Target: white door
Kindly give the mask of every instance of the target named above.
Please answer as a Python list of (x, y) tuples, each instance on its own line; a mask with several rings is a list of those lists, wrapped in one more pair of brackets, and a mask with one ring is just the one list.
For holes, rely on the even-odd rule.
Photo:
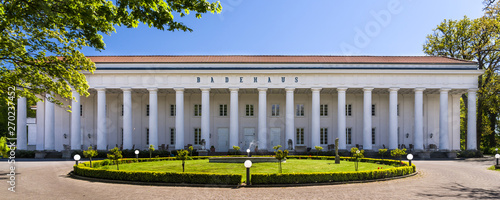
[(229, 148), (229, 139), (228, 141), (229, 135), (229, 129), (227, 128), (218, 128), (217, 135), (218, 137), (216, 151), (219, 152), (227, 152)]
[[(271, 143), (270, 148), (272, 148), (273, 147), (281, 144), (280, 137), (281, 139), (281, 128), (271, 128), (270, 131), (270, 135)], [(286, 148), (281, 148), (282, 150), (287, 148), (285, 147)]]
[(255, 149), (256, 142), (254, 141), (255, 139), (255, 128), (244, 128), (244, 143), (241, 149), (242, 152), (246, 152), (246, 150), (250, 148), (252, 151), (252, 148)]

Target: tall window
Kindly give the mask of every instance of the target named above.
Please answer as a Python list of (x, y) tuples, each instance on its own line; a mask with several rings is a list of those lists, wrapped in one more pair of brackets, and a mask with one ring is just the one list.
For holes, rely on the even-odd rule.
[(194, 143), (195, 145), (199, 145), (200, 144), (201, 132), (201, 128), (194, 128)]
[(345, 107), (346, 115), (347, 116), (352, 116), (352, 105), (350, 104), (346, 104), (346, 109)]
[(250, 104), (246, 104), (246, 116), (254, 116), (254, 105)]
[(296, 111), (296, 116), (304, 116), (304, 104), (297, 104)]
[(352, 144), (352, 128), (346, 128), (346, 143), (348, 144)]
[(328, 128), (321, 128), (320, 131), (320, 144), (324, 145), (328, 144)]
[(170, 128), (170, 144), (173, 145), (175, 144), (175, 135), (176, 129), (174, 128)]
[(372, 104), (372, 107), (371, 112), (372, 116), (375, 116), (376, 106), (375, 104)]
[(320, 105), (320, 116), (328, 116), (328, 105), (326, 104), (322, 104), (324, 105)]
[(297, 128), (296, 131), (296, 144), (301, 145), (305, 144), (304, 143), (304, 128)]
[(83, 116), (83, 105), (80, 105), (80, 116)]
[(149, 147), (149, 128), (146, 128), (146, 143)]
[(121, 128), (121, 145), (123, 145), (123, 132), (124, 134), (123, 128)]
[(399, 104), (397, 104), (397, 116), (401, 115), (398, 113), (400, 113)]
[(124, 114), (124, 105), (122, 103), (121, 108), (121, 116), (125, 115)]
[(372, 128), (372, 144), (375, 144), (376, 138), (375, 140), (376, 133), (376, 129), (374, 128)]
[(398, 127), (397, 130), (398, 139), (398, 143), (399, 145), (400, 137), (400, 127)]
[(272, 110), (271, 116), (277, 116), (281, 115), (279, 113), (280, 110), (279, 109), (279, 104), (273, 104), (272, 107), (271, 111)]
[(150, 109), (148, 108), (150, 108), (149, 104), (147, 105), (146, 106), (146, 116), (149, 116), (149, 113)]
[(219, 106), (220, 116), (227, 116), (227, 104), (220, 104)]
[(170, 116), (176, 116), (176, 105), (175, 104), (171, 104), (170, 107)]
[(194, 107), (194, 116), (201, 116), (201, 105), (199, 104), (195, 104)]

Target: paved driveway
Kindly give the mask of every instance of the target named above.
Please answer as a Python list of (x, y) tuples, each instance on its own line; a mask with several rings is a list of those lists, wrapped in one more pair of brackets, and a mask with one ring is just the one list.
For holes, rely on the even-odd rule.
[[(409, 178), (380, 182), (356, 184), (299, 187), (251, 188), (210, 188), (186, 187), (147, 186), (120, 184), (114, 184), (76, 180), (66, 176), (72, 169), (73, 161), (17, 161), (16, 166), (18, 171), (16, 186), (16, 193), (12, 193), (7, 190), (6, 175), (0, 176), (0, 199), (123, 199), (270, 199), (500, 199), (500, 172), (493, 171), (485, 169), (493, 164), (493, 158), (441, 161), (414, 161), (420, 174)], [(0, 162), (0, 171), (3, 175), (8, 172), (8, 162)]]

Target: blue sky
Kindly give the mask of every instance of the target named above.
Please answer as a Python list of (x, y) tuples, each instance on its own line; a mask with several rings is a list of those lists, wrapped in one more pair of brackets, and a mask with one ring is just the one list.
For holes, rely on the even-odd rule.
[(423, 55), (422, 50), (426, 35), (432, 33), (432, 29), (445, 19), (461, 19), (465, 15), (472, 19), (482, 16), (482, 0), (376, 0), (353, 0), (349, 1), (331, 0), (298, 1), (294, 0), (221, 0), (224, 11), (220, 14), (204, 14), (202, 19), (196, 19), (193, 14), (183, 18), (176, 16), (175, 20), (180, 20), (195, 31), (191, 32), (177, 32), (162, 31), (142, 25), (134, 29), (128, 29), (124, 27), (118, 27), (116, 32), (109, 36), (103, 36), (107, 49), (100, 52), (86, 47), (83, 51), (87, 56), (108, 55), (385, 55), (389, 56), (416, 55)]

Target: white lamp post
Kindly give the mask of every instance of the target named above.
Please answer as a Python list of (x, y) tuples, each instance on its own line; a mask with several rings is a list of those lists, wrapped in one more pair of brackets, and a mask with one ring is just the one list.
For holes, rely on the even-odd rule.
[(411, 162), (413, 158), (413, 155), (411, 154), (409, 154), (408, 153), (407, 158), (409, 161), (409, 166), (413, 165), (411, 163)]
[(495, 156), (496, 160), (496, 164), (498, 167), (499, 164), (500, 154), (496, 154)]
[(74, 157), (74, 159), (76, 163), (76, 165), (78, 165), (78, 161), (82, 158), (81, 157), (79, 154), (75, 154)]
[(247, 149), (246, 152), (247, 152), (247, 156), (250, 157), (251, 157), (250, 153), (250, 149)]
[(250, 168), (252, 165), (252, 161), (248, 160), (247, 159), (244, 163), (245, 168), (247, 169), (246, 174), (246, 184), (249, 185), (250, 185)]
[(140, 150), (135, 150), (136, 159), (138, 159), (139, 151)]

